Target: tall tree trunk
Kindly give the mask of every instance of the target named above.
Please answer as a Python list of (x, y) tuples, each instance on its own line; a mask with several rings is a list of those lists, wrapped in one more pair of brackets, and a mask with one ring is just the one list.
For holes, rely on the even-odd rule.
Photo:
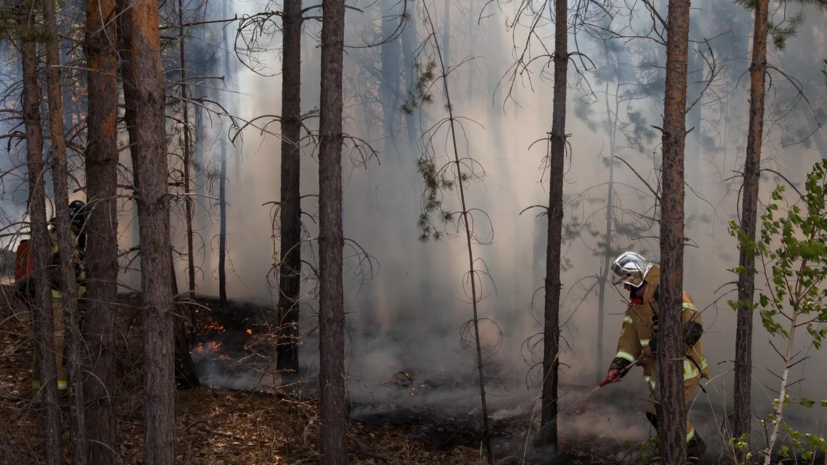
[[(83, 391), (83, 343), (80, 331), (77, 285), (75, 274), (75, 253), (77, 245), (72, 239), (68, 204), (68, 167), (64, 126), (63, 96), (61, 87), (60, 60), (60, 40), (55, 38), (46, 43), (46, 66), (53, 181), (57, 240), (60, 269), (65, 341), (70, 409), (71, 457), (73, 463), (84, 464), (88, 463), (88, 444), (85, 420), (85, 405)], [(46, 30), (57, 32), (56, 8), (54, 0), (45, 0), (44, 5), (44, 19)]]
[(661, 414), (659, 420), (660, 451), (665, 462), (678, 464), (686, 462), (686, 417), (683, 384), (683, 352), (681, 307), (682, 303), (684, 222), (684, 157), (686, 112), (687, 64), (690, 0), (670, 0), (668, 11), (668, 32), (663, 131), (662, 140), (662, 209), (660, 233), (661, 261), (662, 268), (659, 295), (659, 320), (658, 337), (660, 344), (657, 356), (657, 385)]
[[(467, 33), (470, 41), (469, 46), (470, 49), (469, 56), (473, 57), (476, 49), (476, 30), (477, 26), (475, 20), (476, 19), (474, 5), (474, 0), (469, 0), (467, 5), (468, 11), (468, 23), (467, 25), (468, 29)], [(471, 105), (473, 103), (474, 85), (474, 76), (477, 70), (475, 66), (469, 66), (468, 69), (467, 94), (466, 98), (467, 104)]]
[(299, 373), (298, 333), (300, 285), (301, 281), (301, 224), (300, 179), (301, 99), (301, 50), (302, 0), (285, 0), (283, 15), (282, 115), (281, 170), (281, 203), (280, 207), (281, 257), (279, 288), (279, 338), (277, 346), (277, 370), (285, 370)]
[(172, 303), (170, 284), (172, 270), (168, 258), (170, 248), (169, 199), (167, 192), (168, 169), (166, 151), (164, 102), (165, 98), (160, 58), (159, 16), (157, 0), (125, 4), (123, 30), (128, 47), (125, 51), (124, 74), (125, 102), (128, 111), (133, 112), (134, 128), (130, 135), (130, 145), (138, 190), (137, 201), (139, 220), (141, 267), (141, 290), (144, 319), (144, 462), (150, 465), (170, 465), (174, 463), (174, 345)]
[(467, 205), (465, 194), (466, 187), (462, 184), (469, 181), (469, 176), (463, 170), (457, 142), (457, 120), (451, 98), (449, 82), (448, 78), (450, 67), (447, 56), (442, 54), (442, 48), (436, 38), (435, 28), (427, 5), (424, 10), (431, 34), (434, 38), (433, 46), (435, 50), (440, 68), (439, 78), (442, 82), (446, 108), (448, 113), (447, 122), (450, 136), (449, 143), (452, 148), (448, 158), (454, 167), (450, 169), (458, 180), (458, 191), (461, 209), (459, 213), (461, 217), (460, 226), (465, 232), (468, 263), (468, 275), (470, 279), (471, 294), (473, 335), (475, 342), (478, 377), (481, 406), (483, 433), (481, 448), (485, 448), (486, 462), (489, 464), (493, 463), (493, 458), (490, 440), (488, 411), (487, 407), (481, 337), (479, 331), (478, 292), (476, 286), (475, 260), (472, 246), (473, 242), (473, 221), (469, 219), (469, 209)]
[[(174, 337), (175, 351), (175, 379), (177, 386), (183, 389), (192, 389), (199, 386), (200, 382), (195, 371), (195, 366), (190, 351), (190, 341), (188, 337), (189, 333), (186, 329), (185, 321), (182, 317), (176, 325)], [(179, 294), (176, 274), (173, 272), (170, 277), (171, 279), (170, 287), (172, 296), (176, 296)], [(182, 315), (185, 313), (185, 305), (174, 302), (174, 306), (177, 314)], [(173, 250), (171, 247), (168, 256), (170, 265), (170, 269), (174, 269)]]
[[(752, 62), (750, 67), (751, 81), (748, 140), (744, 171), (743, 198), (741, 204), (741, 229), (750, 240), (754, 240), (756, 228), (764, 113), (765, 87), (765, 76), (767, 64), (768, 0), (757, 0), (755, 11)], [(741, 269), (738, 281), (738, 301), (736, 339), (735, 384), (734, 388), (735, 414), (733, 429), (733, 435), (736, 439), (751, 432), (751, 391), (753, 320), (753, 304), (755, 264), (754, 255), (742, 247), (740, 251), (739, 262)], [(738, 452), (739, 460), (744, 460), (749, 448)], [(745, 443), (749, 444), (748, 436)]]
[(187, 77), (186, 62), (186, 47), (183, 12), (184, 8), (183, 0), (179, 0), (178, 5), (180, 56), (181, 78), (181, 93), (183, 109), (182, 114), (184, 125), (183, 129), (184, 133), (183, 162), (185, 215), (187, 248), (188, 280), (188, 287), (190, 298), (195, 299), (195, 272), (193, 238), (193, 199), (191, 189), (191, 164), (192, 166), (189, 119), (188, 86), (186, 81)]
[(345, 6), (344, 0), (323, 0), (323, 12), (321, 74), (319, 181), (319, 250), (320, 268), (319, 297), (321, 418), (320, 443), (321, 463), (328, 465), (342, 465), (347, 463), (346, 440), (346, 398), (344, 352), (343, 268), (342, 195), (341, 153), (343, 140), (342, 127), (343, 95), (343, 57)]
[[(205, 111), (200, 104), (194, 106), (194, 123), (195, 131), (194, 146), (195, 152), (194, 169), (195, 197), (196, 201), (194, 213), (196, 228), (201, 238), (200, 244), (204, 249), (202, 270), (211, 270), (211, 254), (208, 240), (203, 240), (209, 231), (209, 209), (206, 205), (207, 199), (206, 195), (207, 185), (205, 167), (205, 156), (206, 130), (204, 122)], [(207, 75), (208, 61), (207, 51), (209, 47), (206, 35), (207, 24), (195, 26), (195, 39), (192, 43), (195, 56), (195, 72), (197, 76), (202, 78)], [(199, 101), (203, 100), (207, 95), (204, 84), (200, 79), (193, 92), (193, 98)], [(206, 21), (208, 4), (200, 4), (194, 21)]]
[[(227, 166), (227, 135), (221, 134), (221, 152), (219, 182), (219, 254), (218, 272), (219, 278), (219, 298), (221, 307), (225, 310), (227, 304), (226, 281), (226, 188)], [(228, 37), (227, 28), (223, 29), (223, 40), (225, 48), (225, 53), (223, 58), (225, 75), (225, 79), (229, 82), (231, 73), (230, 58), (230, 42)], [(227, 8), (229, 0), (224, 0), (223, 5), (223, 15), (226, 19), (228, 14)], [(228, 108), (234, 108), (231, 104)], [(232, 100), (233, 96), (228, 97)]]
[(37, 73), (38, 63), (36, 45), (33, 37), (29, 37), (34, 27), (34, 16), (29, 13), (33, 4), (26, 0), (21, 6), (22, 26), (25, 32), (21, 47), (23, 83), (23, 110), (27, 147), (28, 186), (29, 190), (28, 211), (30, 224), (32, 255), (35, 272), (36, 294), (32, 316), (36, 342), (36, 355), (38, 359), (41, 396), (45, 411), (43, 415), (44, 433), (44, 456), (46, 465), (63, 464), (63, 449), (61, 429), (61, 414), (58, 402), (57, 371), (55, 351), (54, 323), (51, 304), (51, 285), (48, 272), (49, 244), (46, 215), (45, 188), (43, 176), (45, 169), (42, 153), (43, 147), (40, 106), (40, 92)]
[(397, 26), (396, 22), (390, 19), (399, 14), (397, 10), (398, 0), (382, 0), (381, 5), (382, 14), (381, 37), (383, 42), (381, 46), (381, 69), (382, 77), (380, 81), (381, 93), (381, 102), (383, 114), (384, 144), (386, 156), (397, 160), (401, 159), (396, 138), (396, 130), (400, 112), (399, 105), (399, 69), (400, 45), (398, 40), (392, 39), (392, 35), (396, 32)]
[(543, 444), (554, 446), (555, 452), (558, 440), (557, 415), (558, 411), (557, 396), (559, 361), (559, 310), (561, 285), (561, 262), (564, 168), (566, 143), (565, 124), (566, 120), (567, 76), (568, 61), (567, 42), (567, 19), (568, 9), (566, 0), (555, 0), (555, 32), (553, 108), (550, 156), (550, 184), (548, 214), (548, 227), (544, 317), (544, 346), (541, 426), (540, 439)]
[(605, 298), (610, 275), (610, 268), (612, 249), (612, 232), (614, 189), (613, 181), (614, 177), (614, 162), (616, 143), (617, 119), (617, 113), (611, 111), (609, 104), (609, 83), (607, 82), (605, 87), (607, 119), (610, 141), (609, 178), (607, 190), (606, 224), (605, 237), (605, 249), (599, 288), (598, 316), (596, 380), (599, 385), (603, 378), (603, 362), (602, 362), (604, 335)]
[(118, 256), (118, 236), (117, 173), (119, 157), (117, 142), (117, 116), (118, 94), (116, 49), (117, 31), (112, 18), (116, 10), (115, 0), (87, 0), (86, 54), (89, 71), (87, 76), (89, 109), (87, 120), (87, 144), (85, 156), (88, 208), (86, 257), (87, 273), (87, 314), (85, 319), (84, 338), (92, 356), (89, 361), (90, 376), (85, 377), (84, 393), (87, 404), (87, 424), (90, 447), (89, 464), (94, 465), (107, 465), (116, 462), (116, 435), (113, 405), (115, 383), (114, 312), (112, 308), (117, 300)]
[[(408, 19), (401, 36), (402, 53), (404, 65), (404, 78), (407, 92), (413, 91), (417, 78), (413, 65), (415, 59), (414, 52), (417, 47), (416, 18), (416, 9), (413, 0), (406, 0), (406, 10)], [(414, 112), (405, 113), (405, 122), (409, 148), (410, 153), (417, 154), (417, 125)]]
[[(444, 63), (450, 63), (450, 0), (444, 0), (443, 25), (443, 39), (442, 44)], [(443, 89), (443, 97), (448, 93), (447, 89)], [(434, 35), (436, 36), (436, 31), (434, 31)]]

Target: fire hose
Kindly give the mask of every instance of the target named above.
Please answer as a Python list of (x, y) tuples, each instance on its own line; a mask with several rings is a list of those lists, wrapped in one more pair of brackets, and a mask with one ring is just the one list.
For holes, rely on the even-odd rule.
[(620, 370), (616, 377), (606, 377), (599, 385), (595, 387), (585, 395), (569, 407), (569, 409), (574, 408), (592, 395), (600, 389), (606, 385), (616, 380), (621, 378), (633, 367), (642, 359), (643, 355), (642, 353), (633, 362), (627, 366), (622, 370)]

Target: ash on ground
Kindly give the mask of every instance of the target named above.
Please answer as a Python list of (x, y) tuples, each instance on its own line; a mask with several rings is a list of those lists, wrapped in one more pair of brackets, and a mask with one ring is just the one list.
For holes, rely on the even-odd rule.
[[(371, 424), (391, 425), (430, 448), (449, 448), (461, 445), (480, 448), (482, 440), (482, 417), (478, 374), (474, 360), (457, 342), (455, 333), (429, 334), (427, 344), (401, 332), (352, 338), (347, 359), (349, 407), (351, 419)], [(654, 434), (645, 416), (648, 394), (645, 384), (632, 372), (622, 384), (609, 386), (596, 392), (587, 399), (581, 398), (594, 387), (583, 383), (563, 384), (560, 389), (558, 424), (559, 451), (536, 446), (539, 427), (539, 392), (525, 385), (526, 366), (515, 366), (491, 354), (484, 364), (490, 433), (494, 455), (505, 462), (552, 463), (620, 463), (637, 461), (647, 437)], [(318, 329), (302, 332), (302, 343), (300, 347), (301, 375), (278, 373), (275, 369), (275, 332), (271, 307), (232, 301), (223, 309), (216, 299), (199, 298), (198, 325), (191, 351), (201, 383), (209, 388), (284, 393), (303, 398), (318, 397)], [(711, 463), (722, 449), (717, 427), (723, 417), (700, 394), (692, 409), (693, 424), (709, 445), (708, 458)]]

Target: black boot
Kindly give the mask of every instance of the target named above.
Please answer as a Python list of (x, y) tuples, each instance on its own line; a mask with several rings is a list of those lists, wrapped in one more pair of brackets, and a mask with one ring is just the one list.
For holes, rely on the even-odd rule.
[(687, 444), (687, 457), (690, 463), (702, 463), (703, 457), (707, 449), (707, 446), (696, 430), (694, 436)]

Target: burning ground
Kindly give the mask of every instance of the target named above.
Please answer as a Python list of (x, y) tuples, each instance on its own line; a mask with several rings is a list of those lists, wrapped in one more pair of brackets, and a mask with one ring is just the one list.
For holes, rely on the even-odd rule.
[[(302, 377), (283, 377), (273, 373), (273, 334), (267, 321), (267, 307), (233, 302), (226, 311), (219, 311), (215, 301), (200, 298), (194, 322), (196, 329), (191, 351), (203, 387), (176, 392), (177, 462), (199, 464), (266, 463), (317, 463), (317, 381), (312, 348), (317, 344), (311, 331), (304, 344)], [(351, 463), (480, 464), (480, 413), (473, 362), (445, 351), (442, 365), (429, 358), (424, 364), (414, 347), (395, 354), (386, 351), (384, 361), (371, 345), (358, 346), (351, 353), (349, 446)], [(513, 377), (515, 369), (492, 359), (487, 370), (494, 453), (500, 463), (521, 463), (610, 464), (636, 460), (642, 442), (650, 433), (644, 414), (646, 392), (635, 390), (633, 381), (602, 390), (587, 399), (577, 402), (592, 386), (565, 385), (561, 389), (561, 454), (551, 462), (551, 452), (532, 447), (537, 424), (529, 425), (529, 418), (536, 415), (536, 392), (525, 388), (524, 378)], [(39, 419), (30, 399), (29, 380), (33, 348), (26, 312), (18, 307), (13, 314), (3, 308), (2, 351), (0, 359), (0, 463), (36, 463), (42, 438)], [(136, 300), (124, 296), (119, 305), (117, 410), (119, 437), (118, 451), (124, 463), (140, 463), (143, 429), (140, 366), (141, 322)], [(715, 431), (715, 414), (698, 403), (692, 416), (701, 432)], [(383, 335), (385, 342), (399, 340), (401, 335)], [(716, 440), (706, 433), (708, 443)]]
[[(449, 451), (458, 446), (479, 450), (482, 435), (477, 372), (472, 358), (465, 353), (455, 334), (431, 332), (420, 340), (414, 331), (367, 334), (353, 327), (349, 344), (348, 385), (351, 419), (365, 426), (394, 428), (428, 450)], [(223, 312), (215, 301), (203, 300), (198, 314), (200, 330), (192, 351), (201, 383), (216, 389), (235, 389), (250, 392), (267, 392), (305, 400), (317, 399), (317, 336), (315, 330), (303, 331), (301, 376), (284, 376), (274, 372), (274, 335), (268, 320), (269, 308), (235, 301)], [(597, 392), (585, 400), (582, 396), (594, 387), (580, 382), (561, 386), (560, 432), (563, 451), (569, 451), (562, 463), (620, 463), (637, 459), (643, 442), (652, 432), (644, 414), (649, 393), (636, 371), (621, 383)], [(537, 427), (537, 391), (526, 387), (526, 365), (515, 366), (492, 351), (487, 358), (485, 370), (494, 452), (501, 459), (525, 459), (533, 463), (548, 463), (549, 451), (533, 448)], [(715, 437), (722, 415), (715, 415), (708, 397), (699, 399), (693, 407), (693, 421), (711, 446), (709, 458), (713, 461), (720, 448), (720, 439)]]

